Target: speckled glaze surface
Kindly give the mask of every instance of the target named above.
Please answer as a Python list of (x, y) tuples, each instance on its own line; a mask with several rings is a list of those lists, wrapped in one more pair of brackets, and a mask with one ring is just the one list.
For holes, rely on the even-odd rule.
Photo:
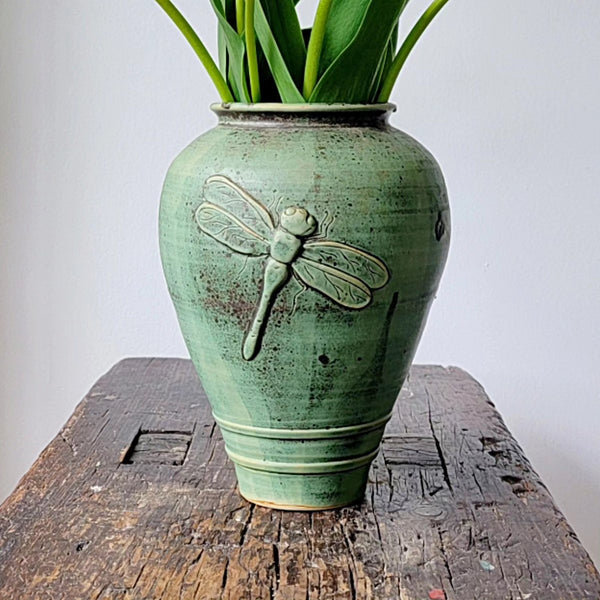
[(160, 208), (160, 245), (164, 272), (187, 346), (207, 393), (229, 455), (234, 462), (242, 495), (255, 503), (295, 510), (327, 509), (352, 503), (362, 499), (371, 461), (376, 456), (384, 428), (407, 373), (444, 267), (449, 245), (450, 215), (443, 176), (433, 156), (411, 137), (388, 124), (392, 105), (350, 106), (215, 105), (220, 123), (190, 144), (172, 163), (165, 181)]

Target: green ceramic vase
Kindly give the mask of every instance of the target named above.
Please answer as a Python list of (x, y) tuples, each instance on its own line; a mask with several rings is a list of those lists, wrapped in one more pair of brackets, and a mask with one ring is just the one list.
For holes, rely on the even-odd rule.
[(290, 510), (330, 509), (359, 501), (364, 493), (370, 465), (378, 451), (384, 429), (406, 376), (441, 276), (449, 246), (450, 215), (443, 176), (431, 153), (409, 136), (387, 122), (394, 105), (230, 105), (213, 105), (219, 124), (190, 144), (172, 163), (165, 181), (160, 208), (160, 246), (165, 275), (189, 352), (208, 396), (238, 478), (240, 493), (253, 503)]

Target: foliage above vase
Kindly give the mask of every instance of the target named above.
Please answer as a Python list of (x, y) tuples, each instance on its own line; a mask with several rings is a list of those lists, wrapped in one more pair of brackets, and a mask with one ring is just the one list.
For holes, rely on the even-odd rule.
[(313, 103), (342, 103), (363, 104), (387, 102), (397, 78), (411, 51), (423, 33), (448, 0), (434, 0), (401, 43), (399, 43), (399, 21), (410, 0), (319, 0), (312, 28), (302, 29), (297, 12), (298, 0), (210, 0), (218, 22), (218, 66), (190, 24), (170, 0), (156, 0), (187, 39), (206, 69), (224, 102), (256, 103), (269, 102), (292, 104)]

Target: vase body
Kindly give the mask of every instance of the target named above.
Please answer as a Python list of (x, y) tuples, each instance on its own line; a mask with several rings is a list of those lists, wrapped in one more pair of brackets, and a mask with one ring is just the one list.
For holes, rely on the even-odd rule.
[(219, 118), (218, 125), (194, 141), (173, 161), (166, 178), (160, 208), (160, 247), (165, 276), (186, 343), (224, 437), (227, 453), (234, 462), (241, 494), (252, 502), (284, 509), (306, 510), (332, 508), (362, 499), (371, 461), (376, 456), (386, 423), (408, 371), (443, 269), (449, 247), (450, 219), (444, 179), (435, 159), (418, 142), (388, 124), (390, 106), (224, 106), (213, 107)]

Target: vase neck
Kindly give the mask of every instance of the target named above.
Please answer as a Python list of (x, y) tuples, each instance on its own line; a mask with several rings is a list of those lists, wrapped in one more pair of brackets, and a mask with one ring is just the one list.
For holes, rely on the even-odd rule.
[(248, 125), (253, 127), (288, 126), (299, 127), (306, 126), (310, 127), (319, 126), (369, 126), (373, 127), (384, 126), (388, 121), (390, 114), (397, 108), (392, 104), (354, 105), (350, 104), (292, 104), (268, 103), (250, 104), (232, 103), (230, 104), (213, 104), (210, 109), (217, 114), (220, 124), (243, 126)]

